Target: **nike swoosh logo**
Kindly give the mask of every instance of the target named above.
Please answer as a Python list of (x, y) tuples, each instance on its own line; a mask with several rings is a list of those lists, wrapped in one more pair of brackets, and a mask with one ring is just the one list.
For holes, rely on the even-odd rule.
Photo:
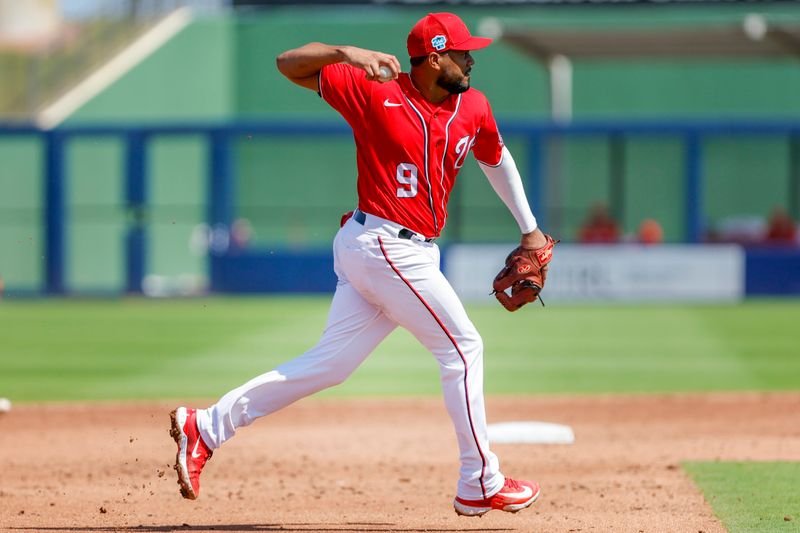
[(388, 98), (384, 100), (383, 105), (386, 107), (397, 107), (402, 106), (402, 103), (398, 103), (390, 102), (390, 100)]
[(200, 457), (200, 454), (198, 453), (197, 452), (200, 440), (199, 437), (196, 441), (194, 448), (191, 455), (195, 459)]
[(533, 494), (533, 490), (529, 487), (525, 487), (522, 492), (514, 493), (503, 492), (502, 495), (504, 497), (519, 499), (525, 499), (530, 498)]

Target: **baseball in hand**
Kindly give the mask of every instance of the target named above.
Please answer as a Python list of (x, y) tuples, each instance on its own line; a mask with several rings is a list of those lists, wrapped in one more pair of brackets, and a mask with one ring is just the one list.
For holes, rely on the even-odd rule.
[(391, 70), (388, 67), (384, 66), (380, 66), (379, 71), (379, 81), (384, 82), (389, 81), (393, 78)]
[(5, 398), (0, 398), (0, 414), (9, 412), (11, 409), (11, 403), (9, 399)]

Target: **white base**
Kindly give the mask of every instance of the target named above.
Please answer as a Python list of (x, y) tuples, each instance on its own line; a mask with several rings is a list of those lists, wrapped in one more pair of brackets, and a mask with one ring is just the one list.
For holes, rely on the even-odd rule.
[(488, 425), (489, 439), (491, 443), (520, 443), (543, 444), (573, 444), (575, 439), (573, 431), (570, 426), (552, 423), (532, 421), (515, 421)]

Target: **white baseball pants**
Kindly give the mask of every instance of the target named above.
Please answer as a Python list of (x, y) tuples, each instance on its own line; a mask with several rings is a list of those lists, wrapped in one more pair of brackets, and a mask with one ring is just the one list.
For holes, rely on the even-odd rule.
[(274, 412), (305, 396), (343, 382), (365, 359), (384, 338), (399, 325), (409, 330), (437, 358), (446, 406), (455, 427), (460, 453), (461, 465), (457, 496), (473, 500), (487, 498), (500, 490), (504, 483), (497, 457), (490, 451), (486, 425), (483, 391), (483, 342), (451, 286), (439, 269), (440, 258), (438, 246), (418, 239), (404, 239), (397, 237), (402, 226), (368, 214), (363, 225), (351, 218), (339, 231), (334, 241), (334, 265), (338, 280), (326, 327), (319, 342), (304, 354), (248, 382), (224, 395), (216, 404), (205, 410), (198, 410), (197, 419), (202, 438), (209, 447), (217, 448), (234, 435), (237, 428), (249, 425), (257, 418)]

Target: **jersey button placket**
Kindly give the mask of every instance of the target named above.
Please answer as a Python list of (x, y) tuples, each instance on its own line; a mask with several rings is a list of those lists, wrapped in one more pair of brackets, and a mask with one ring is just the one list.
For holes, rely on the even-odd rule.
[(440, 228), (438, 222), (438, 216), (435, 215), (437, 202), (434, 192), (436, 190), (435, 183), (440, 183), (443, 178), (440, 174), (440, 170), (438, 162), (441, 160), (442, 152), (444, 148), (444, 139), (441, 125), (438, 119), (440, 112), (436, 111), (431, 114), (428, 124), (431, 140), (437, 139), (430, 143), (430, 165), (429, 174), (430, 192), (433, 205), (432, 206), (436, 223), (436, 231), (438, 235)]
[(426, 169), (425, 170), (427, 179), (429, 199), (429, 203), (434, 223), (434, 231), (438, 234), (439, 229), (438, 224), (438, 218), (436, 214), (433, 181), (433, 177), (430, 170), (436, 166), (431, 164), (431, 159), (435, 160), (435, 147), (436, 143), (433, 140), (434, 134), (434, 114), (430, 114), (425, 122), (428, 133), (427, 145), (425, 149), (427, 153)]

